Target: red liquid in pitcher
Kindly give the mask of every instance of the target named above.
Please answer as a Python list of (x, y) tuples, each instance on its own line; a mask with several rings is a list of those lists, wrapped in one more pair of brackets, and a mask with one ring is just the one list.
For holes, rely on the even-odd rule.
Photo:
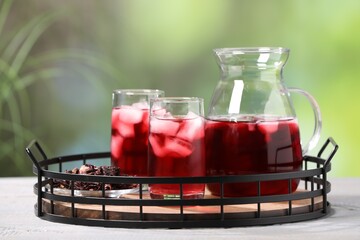
[[(301, 150), (299, 129), (296, 119), (258, 119), (245, 120), (239, 119), (235, 122), (223, 121), (220, 119), (207, 120), (205, 129), (206, 143), (206, 170), (208, 176), (257, 174), (286, 172), (301, 170), (302, 164), (302, 154)], [(250, 182), (248, 183), (230, 183), (224, 184), (224, 196), (230, 197), (253, 196), (258, 195), (257, 182)], [(289, 193), (288, 180), (277, 180), (275, 181), (262, 181), (260, 187), (261, 191), (261, 195), (280, 194), (285, 194)], [(212, 194), (220, 196), (220, 184), (207, 184), (208, 188)], [(291, 190), (295, 191), (300, 179), (293, 179), (291, 182)]]
[[(204, 133), (204, 123), (202, 118), (198, 117), (191, 119), (161, 119), (153, 118), (151, 122), (149, 140), (149, 172), (150, 176), (163, 177), (184, 177), (205, 176), (205, 156)], [(149, 184), (151, 197), (156, 199), (171, 198), (180, 198), (180, 184)], [(204, 196), (205, 184), (183, 184), (183, 199), (200, 198)]]
[(149, 109), (140, 109), (129, 106), (123, 106), (118, 108), (113, 108), (112, 113), (112, 124), (111, 147), (111, 161), (113, 166), (118, 166), (124, 174), (137, 176), (148, 176), (148, 144), (149, 114)]

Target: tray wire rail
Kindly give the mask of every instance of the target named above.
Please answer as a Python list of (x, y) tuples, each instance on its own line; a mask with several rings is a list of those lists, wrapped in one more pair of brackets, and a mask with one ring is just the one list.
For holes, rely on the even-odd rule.
[[(26, 152), (33, 163), (33, 171), (37, 176), (37, 181), (34, 185), (34, 192), (37, 196), (37, 201), (34, 208), (36, 216), (49, 221), (81, 225), (94, 226), (133, 228), (173, 228), (234, 227), (264, 225), (295, 222), (319, 218), (328, 214), (330, 206), (326, 196), (331, 190), (331, 185), (327, 178), (327, 174), (331, 169), (331, 161), (338, 149), (338, 145), (332, 138), (328, 138), (320, 150), (317, 156), (303, 156), (303, 170), (295, 172), (257, 174), (251, 175), (192, 177), (139, 177), (117, 176), (101, 176), (63, 173), (63, 163), (81, 161), (84, 165), (89, 161), (96, 161), (110, 158), (110, 152), (90, 153), (48, 158), (39, 143), (35, 139), (25, 148)], [(183, 199), (182, 192), (183, 184), (196, 183), (208, 184), (213, 183), (220, 184), (220, 197), (215, 197), (207, 193), (204, 199)], [(158, 183), (163, 184), (178, 184), (180, 188), (180, 199), (151, 199), (145, 186)], [(257, 195), (248, 197), (224, 197), (224, 183), (250, 183), (257, 182)], [(288, 181), (288, 193), (277, 195), (261, 195), (261, 182), (283, 180)], [(135, 193), (120, 195), (116, 197), (108, 197), (105, 188), (105, 184), (134, 184), (138, 186)], [(75, 187), (76, 181), (100, 183), (102, 187), (99, 194), (95, 196), (85, 196), (77, 194)], [(67, 194), (59, 193), (53, 184), (58, 180), (64, 180), (70, 182), (70, 189)], [(298, 179), (300, 183), (297, 191), (293, 192), (291, 183), (293, 179)], [(323, 152), (329, 152), (329, 143), (333, 147), (327, 158), (322, 158)], [(53, 168), (57, 166), (57, 171), (49, 170)]]

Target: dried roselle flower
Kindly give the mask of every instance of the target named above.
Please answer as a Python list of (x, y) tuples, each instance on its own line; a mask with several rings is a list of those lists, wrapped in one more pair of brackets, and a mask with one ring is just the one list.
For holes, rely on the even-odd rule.
[(120, 172), (119, 168), (110, 166), (111, 167), (104, 166), (104, 172), (105, 174), (103, 175), (112, 176), (120, 176)]
[(90, 174), (92, 171), (93, 173), (95, 168), (94, 165), (88, 164), (84, 164), (86, 165), (82, 165), (79, 170), (79, 174)]
[(101, 188), (99, 183), (88, 183), (86, 184), (85, 185), (85, 190), (96, 191), (100, 190)]
[[(101, 166), (97, 167), (94, 165), (89, 164), (85, 164), (78, 168), (74, 168), (71, 170), (66, 170), (65, 173), (70, 174), (84, 174), (88, 175), (107, 176), (127, 176), (120, 173), (120, 168), (113, 166)], [(102, 190), (103, 185), (106, 190), (113, 190), (133, 188), (137, 186), (136, 184), (104, 184), (96, 182), (88, 182), (74, 181), (74, 190), (78, 190), (97, 191)], [(64, 180), (60, 180), (54, 179), (53, 186), (58, 188), (71, 189), (70, 181)]]
[(97, 169), (94, 173), (94, 175), (104, 175), (104, 173), (103, 168), (100, 167), (98, 168)]
[(53, 182), (53, 187), (58, 188), (65, 189), (69, 188), (69, 181), (57, 179), (54, 179)]

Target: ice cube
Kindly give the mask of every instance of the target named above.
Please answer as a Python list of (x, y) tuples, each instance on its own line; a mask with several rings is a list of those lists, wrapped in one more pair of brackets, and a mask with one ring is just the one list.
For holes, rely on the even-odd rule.
[(166, 154), (161, 143), (161, 138), (155, 135), (151, 134), (149, 136), (149, 140), (150, 146), (152, 149), (154, 153), (157, 157), (164, 157)]
[(112, 123), (111, 123), (113, 128), (117, 128), (117, 126), (119, 123), (119, 109), (115, 108), (112, 110)]
[(187, 141), (177, 138), (171, 137), (167, 137), (165, 141), (165, 145), (164, 146), (166, 154), (166, 156), (171, 157), (186, 157), (190, 155), (193, 151), (193, 146)]
[(132, 107), (139, 109), (143, 109), (141, 110), (145, 109), (149, 109), (149, 105), (147, 101), (142, 101), (140, 102), (134, 103), (133, 102)]
[(129, 124), (122, 122), (121, 121), (117, 127), (119, 132), (122, 137), (127, 138), (134, 137), (135, 135), (135, 131), (134, 126), (133, 124)]
[(178, 157), (186, 157), (190, 155), (193, 151), (193, 146), (188, 142), (184, 140), (173, 137), (165, 137), (165, 141), (164, 142), (163, 137), (160, 137), (156, 135), (150, 134), (149, 137), (149, 142), (152, 149), (154, 153), (157, 157)]
[(163, 116), (164, 119), (171, 119), (169, 120), (173, 119), (177, 119), (169, 112), (166, 112)]
[(196, 114), (193, 112), (189, 111), (186, 116), (185, 118), (188, 119), (192, 119), (200, 117), (200, 116)]
[(204, 123), (203, 119), (199, 116), (197, 115), (193, 115), (191, 119), (185, 120), (179, 131), (177, 135), (178, 138), (184, 139), (190, 142), (191, 142), (196, 139), (199, 139), (204, 137)]
[(152, 115), (154, 116), (163, 117), (166, 113), (166, 109), (159, 106), (154, 106), (153, 108), (152, 106), (151, 112), (152, 110)]
[(122, 147), (123, 141), (124, 139), (120, 136), (116, 136), (118, 137), (113, 137), (111, 140), (111, 154), (113, 158), (118, 159), (121, 157), (122, 153)]
[(119, 120), (124, 123), (131, 124), (136, 124), (141, 122), (142, 121), (144, 112), (140, 109), (139, 109), (132, 107), (126, 106), (122, 106), (122, 107), (118, 109), (119, 113)]
[(276, 121), (269, 121), (265, 122), (262, 122), (258, 123), (258, 127), (259, 131), (263, 133), (264, 134), (271, 134), (277, 131), (278, 129), (278, 122)]
[(167, 136), (174, 136), (177, 134), (179, 127), (180, 124), (178, 122), (170, 120), (160, 120), (156, 118), (152, 118), (150, 122), (150, 132), (152, 133), (163, 134)]
[(256, 127), (256, 123), (249, 122), (247, 125), (248, 125), (248, 130), (251, 131), (255, 131)]

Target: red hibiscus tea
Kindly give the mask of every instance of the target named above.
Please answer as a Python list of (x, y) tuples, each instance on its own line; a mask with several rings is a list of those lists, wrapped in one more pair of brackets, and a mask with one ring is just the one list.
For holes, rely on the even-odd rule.
[(165, 95), (163, 91), (154, 89), (118, 89), (113, 92), (112, 99), (113, 103), (111, 129), (111, 164), (120, 168), (122, 173), (134, 176), (148, 176), (148, 142), (149, 120), (149, 103), (150, 99)]
[[(173, 116), (163, 108), (165, 114), (157, 114), (163, 117), (152, 116), (150, 120), (149, 147), (149, 172), (150, 176), (163, 177), (186, 177), (205, 176), (205, 168), (204, 119), (200, 116), (192, 112), (188, 112), (187, 116)], [(180, 198), (180, 184), (149, 184), (150, 196), (155, 199), (159, 199)], [(183, 184), (182, 190), (184, 199), (192, 199), (204, 197), (205, 184)], [(171, 101), (175, 101), (173, 98)]]
[(112, 165), (117, 166), (121, 169), (121, 171), (129, 175), (140, 176), (148, 176), (147, 166), (148, 168), (148, 143), (149, 111), (148, 109), (143, 109), (127, 106), (123, 106), (118, 108), (113, 108), (112, 113), (111, 147), (111, 155)]
[[(258, 118), (248, 119), (239, 119), (235, 122), (224, 121), (220, 118), (206, 121), (205, 133), (206, 137), (206, 171), (208, 176), (231, 175), (260, 174), (267, 173), (277, 173), (301, 170), (302, 164), (302, 154), (301, 150), (299, 129), (296, 119), (262, 119)], [(224, 184), (224, 196), (230, 197), (253, 196), (258, 194), (258, 182), (250, 182), (248, 183), (230, 183)], [(288, 180), (278, 180), (274, 181), (263, 181), (260, 185), (261, 195), (280, 194), (285, 194), (289, 192)], [(208, 184), (208, 188), (212, 194), (220, 196), (220, 184)], [(296, 191), (299, 180), (294, 178), (291, 182), (291, 190)]]

